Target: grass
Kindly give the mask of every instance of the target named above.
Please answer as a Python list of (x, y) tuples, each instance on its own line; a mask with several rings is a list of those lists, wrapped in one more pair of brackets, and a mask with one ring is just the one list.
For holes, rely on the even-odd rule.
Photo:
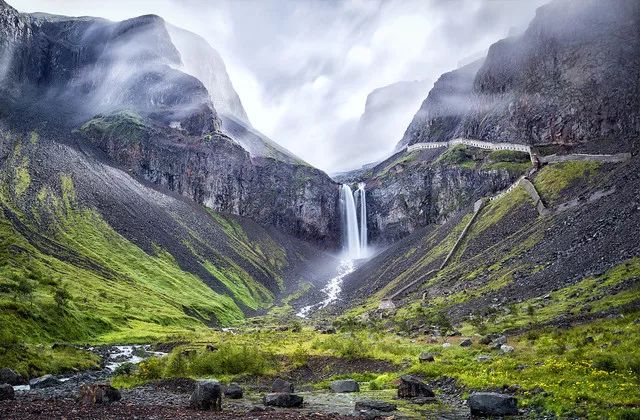
[(137, 113), (129, 111), (120, 111), (106, 116), (98, 115), (88, 121), (81, 126), (80, 131), (88, 136), (98, 138), (107, 138), (118, 142), (119, 146), (137, 145), (142, 139), (146, 131), (146, 127), (141, 117)]
[(543, 198), (552, 199), (557, 199), (561, 192), (570, 186), (575, 180), (583, 179), (589, 182), (593, 180), (598, 168), (601, 166), (600, 163), (591, 161), (571, 161), (551, 165), (547, 165), (538, 173), (534, 179), (534, 184), (539, 193)]

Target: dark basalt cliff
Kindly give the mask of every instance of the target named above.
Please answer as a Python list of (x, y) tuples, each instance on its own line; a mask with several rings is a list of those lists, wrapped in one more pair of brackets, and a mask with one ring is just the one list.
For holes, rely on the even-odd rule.
[[(28, 130), (40, 125), (58, 131), (61, 138), (81, 137), (80, 144), (94, 144), (116, 162), (141, 178), (167, 187), (215, 210), (245, 216), (330, 248), (338, 245), (338, 186), (325, 174), (282, 152), (276, 155), (259, 153), (272, 147), (246, 151), (242, 139), (235, 140), (233, 131), (222, 134), (220, 119), (213, 103), (230, 102), (223, 109), (246, 118), (238, 98), (225, 73), (203, 81), (187, 73), (194, 58), (188, 55), (191, 38), (188, 33), (171, 28), (159, 17), (148, 15), (117, 23), (95, 18), (76, 18), (38, 14), (21, 14), (0, 0), (0, 116), (12, 126)], [(170, 31), (179, 42), (175, 45)], [(244, 121), (244, 131), (251, 127)], [(264, 140), (258, 136), (253, 143)], [(210, 61), (220, 57), (214, 54)]]
[(606, 152), (625, 151), (638, 147), (637, 134), (640, 130), (640, 28), (640, 4), (633, 0), (603, 2), (595, 0), (579, 1), (553, 1), (540, 8), (525, 33), (520, 36), (502, 40), (492, 45), (481, 67), (472, 64), (446, 74), (437, 82), (407, 130), (398, 147), (428, 141), (442, 141), (457, 137), (465, 137), (497, 142), (513, 142), (538, 145), (551, 143), (578, 146), (586, 150)]

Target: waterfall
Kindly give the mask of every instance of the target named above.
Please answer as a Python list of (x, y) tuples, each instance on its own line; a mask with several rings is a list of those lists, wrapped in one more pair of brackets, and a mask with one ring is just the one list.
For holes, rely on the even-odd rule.
[(350, 259), (356, 259), (360, 258), (360, 247), (357, 216), (352, 190), (347, 184), (343, 184), (341, 191), (341, 201), (342, 207), (344, 232), (343, 237), (343, 246), (347, 254)]
[(367, 241), (367, 218), (366, 197), (365, 186), (364, 182), (359, 184), (360, 202), (360, 252), (362, 257), (366, 257), (368, 244)]

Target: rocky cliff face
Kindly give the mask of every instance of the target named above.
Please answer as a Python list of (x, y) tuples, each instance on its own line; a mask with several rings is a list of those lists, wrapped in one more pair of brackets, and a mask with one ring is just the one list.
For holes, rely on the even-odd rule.
[[(640, 4), (632, 0), (607, 1), (553, 1), (537, 10), (537, 15), (523, 35), (503, 40), (491, 46), (487, 58), (477, 71), (467, 66), (443, 76), (421, 108), (401, 141), (400, 146), (425, 141), (439, 141), (457, 137), (466, 137), (498, 142), (516, 142), (537, 145), (552, 143), (575, 146), (588, 150), (617, 151), (638, 148), (637, 135), (640, 130), (640, 77), (640, 33)], [(445, 116), (435, 111), (445, 99), (463, 105)]]
[[(196, 36), (174, 28), (171, 35), (166, 23), (158, 16), (144, 16), (116, 23), (94, 18), (73, 18), (40, 14), (22, 15), (4, 3), (0, 3), (0, 56), (4, 58), (0, 82), (0, 113), (11, 125), (33, 130), (35, 122), (58, 128), (61, 137), (74, 137), (67, 132), (80, 128), (81, 143), (96, 145), (111, 158), (144, 179), (162, 185), (213, 209), (249, 217), (261, 223), (272, 225), (303, 238), (323, 243), (327, 247), (336, 246), (339, 234), (337, 216), (338, 187), (328, 176), (287, 154), (248, 153), (243, 147), (243, 139), (235, 140), (221, 132), (220, 119), (213, 103), (222, 104), (224, 110), (244, 118), (246, 122), (236, 122), (246, 131), (250, 129), (245, 114), (218, 55), (207, 44), (204, 50), (205, 62), (213, 65), (204, 73), (194, 70), (194, 58), (189, 47), (205, 41)], [(242, 132), (226, 130), (232, 136)], [(216, 68), (224, 73), (214, 75)]]

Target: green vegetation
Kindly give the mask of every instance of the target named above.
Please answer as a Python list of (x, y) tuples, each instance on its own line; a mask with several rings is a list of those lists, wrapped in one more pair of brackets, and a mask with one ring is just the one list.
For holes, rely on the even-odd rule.
[(251, 309), (265, 308), (273, 302), (273, 294), (261, 284), (256, 281), (245, 271), (228, 259), (226, 259), (227, 266), (220, 269), (208, 261), (204, 263), (205, 268), (228, 288), (235, 298)]
[(121, 146), (132, 145), (138, 144), (142, 139), (147, 129), (141, 117), (137, 113), (129, 111), (120, 111), (113, 114), (105, 116), (101, 115), (96, 116), (81, 126), (80, 131), (89, 136), (95, 138), (107, 138), (117, 140)]
[(459, 166), (468, 169), (472, 169), (475, 167), (476, 163), (474, 156), (470, 148), (464, 145), (458, 145), (449, 148), (438, 158), (438, 162)]
[(600, 163), (591, 161), (570, 161), (546, 166), (537, 174), (534, 180), (534, 185), (543, 199), (556, 199), (565, 188), (569, 187), (575, 180), (584, 180), (588, 182), (592, 181), (597, 172), (597, 170), (601, 165)]

